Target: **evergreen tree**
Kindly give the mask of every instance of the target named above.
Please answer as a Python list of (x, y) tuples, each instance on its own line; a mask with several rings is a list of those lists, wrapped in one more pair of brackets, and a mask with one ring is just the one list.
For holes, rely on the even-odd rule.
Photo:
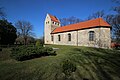
[(11, 24), (13, 23), (11, 23), (6, 20), (0, 20), (0, 44), (2, 45), (6, 45), (11, 44), (9, 45), (14, 44), (15, 40), (17, 37), (16, 32), (16, 28)]

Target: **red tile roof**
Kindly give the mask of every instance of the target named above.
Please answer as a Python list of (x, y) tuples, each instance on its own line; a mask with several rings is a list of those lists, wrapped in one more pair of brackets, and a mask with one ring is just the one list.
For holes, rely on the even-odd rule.
[(105, 27), (109, 27), (110, 29), (110, 25), (105, 21), (101, 18), (97, 18), (97, 19), (90, 20), (83, 22), (78, 23), (65, 26), (56, 28), (52, 33), (54, 34), (55, 33), (65, 32), (70, 31), (84, 29), (91, 28), (101, 26)]
[(60, 21), (54, 16), (49, 14), (50, 17), (52, 21), (57, 22), (59, 23)]
[(112, 42), (111, 44), (111, 48), (114, 48), (117, 47), (115, 48), (120, 47), (120, 44), (118, 43), (116, 43)]

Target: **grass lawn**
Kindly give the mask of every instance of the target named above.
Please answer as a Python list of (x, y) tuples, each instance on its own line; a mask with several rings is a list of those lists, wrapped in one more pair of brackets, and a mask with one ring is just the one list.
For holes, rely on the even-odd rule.
[(48, 45), (45, 46), (47, 46), (56, 48), (60, 48), (56, 50), (57, 55), (55, 56), (48, 56), (34, 59), (20, 62), (10, 58), (10, 49), (3, 49), (1, 53), (0, 51), (0, 80), (65, 80), (64, 78), (65, 74), (61, 71), (63, 70), (61, 64), (62, 66), (63, 61), (68, 60), (69, 60), (76, 65), (76, 71), (72, 73), (71, 74), (72, 79), (71, 80), (92, 80), (120, 80), (120, 53), (119, 51), (103, 49), (91, 48), (84, 47), (70, 46), (49, 45)]

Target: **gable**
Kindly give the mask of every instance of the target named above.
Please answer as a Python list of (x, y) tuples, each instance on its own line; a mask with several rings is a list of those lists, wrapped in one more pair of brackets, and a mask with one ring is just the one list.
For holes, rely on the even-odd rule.
[(60, 23), (58, 22), (61, 22), (57, 19), (58, 18), (54, 16), (49, 14), (50, 17), (52, 21)]

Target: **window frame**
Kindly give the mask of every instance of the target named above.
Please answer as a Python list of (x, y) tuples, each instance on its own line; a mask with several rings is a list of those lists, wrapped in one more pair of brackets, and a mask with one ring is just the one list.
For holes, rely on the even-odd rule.
[(93, 31), (89, 31), (89, 41), (94, 41), (95, 37), (95, 32)]
[(58, 41), (61, 41), (61, 37), (62, 36), (58, 35)]
[(51, 37), (51, 41), (54, 41), (54, 37), (52, 35)]
[(68, 37), (68, 41), (71, 41), (71, 34), (69, 32)]

